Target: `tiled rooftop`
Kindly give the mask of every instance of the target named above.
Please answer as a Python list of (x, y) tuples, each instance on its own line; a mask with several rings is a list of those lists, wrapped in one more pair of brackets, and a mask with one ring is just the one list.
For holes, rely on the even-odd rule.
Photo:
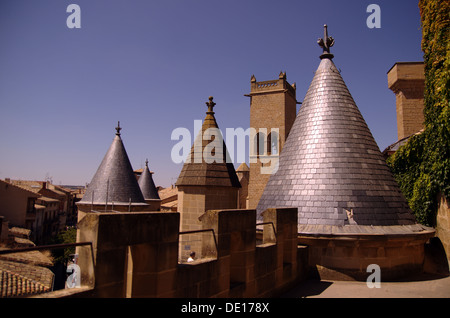
[(259, 213), (270, 207), (297, 207), (299, 214), (299, 224), (342, 225), (348, 224), (369, 225), (387, 225), (414, 224), (414, 218), (369, 129), (338, 70), (332, 60), (332, 54), (324, 54), (305, 97), (302, 105), (281, 153), (278, 171), (271, 176), (262, 196), (257, 209)]
[(137, 181), (120, 135), (121, 128), (118, 125), (116, 135), (95, 174), (87, 188), (85, 193), (80, 203), (91, 204), (105, 204), (106, 201), (110, 203), (119, 204), (126, 204), (137, 205), (141, 204), (145, 205), (145, 201)]
[[(231, 162), (227, 163), (228, 152), (224, 141), (222, 149), (214, 149), (215, 151), (214, 157), (218, 158), (218, 157), (222, 156), (222, 162), (215, 161), (210, 163), (205, 161), (204, 152), (205, 147), (212, 141), (203, 139), (204, 132), (209, 128), (218, 129), (218, 125), (215, 118), (214, 113), (212, 109), (215, 104), (210, 96), (210, 101), (205, 104), (210, 105), (203, 123), (202, 128), (198, 136), (197, 136), (191, 149), (190, 156), (191, 160), (185, 162), (176, 183), (177, 186), (191, 185), (196, 186), (216, 186), (235, 187), (240, 188), (241, 186), (236, 174), (234, 166)], [(202, 147), (196, 147), (197, 143)], [(195, 148), (200, 148), (199, 151)], [(211, 157), (210, 160), (215, 159)]]

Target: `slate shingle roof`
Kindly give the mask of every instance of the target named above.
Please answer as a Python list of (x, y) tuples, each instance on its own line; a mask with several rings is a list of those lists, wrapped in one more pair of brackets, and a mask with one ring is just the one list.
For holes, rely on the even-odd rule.
[(87, 188), (85, 193), (80, 203), (91, 204), (93, 199), (93, 204), (105, 204), (106, 201), (115, 205), (124, 204), (129, 204), (130, 200), (132, 205), (146, 204), (135, 176), (130, 162), (119, 132), (121, 128), (117, 127), (117, 132), (110, 147), (104, 157), (99, 167)]
[(149, 200), (149, 199), (160, 200), (160, 198), (152, 177), (152, 173), (150, 171), (148, 167), (148, 160), (146, 160), (146, 165), (138, 181), (141, 191), (144, 197), (144, 199)]
[(413, 224), (414, 218), (373, 137), (338, 70), (332, 60), (332, 54), (324, 54), (304, 99), (303, 103), (280, 155), (279, 170), (271, 176), (257, 207), (258, 214), (270, 207), (298, 207), (299, 224), (343, 225), (347, 224), (370, 225), (390, 225)]
[[(224, 141), (222, 149), (220, 147), (214, 148), (215, 153), (209, 157), (202, 156), (209, 151), (204, 152), (204, 149), (210, 144), (212, 140), (204, 140), (203, 136), (208, 129), (218, 129), (218, 125), (214, 116), (212, 108), (215, 104), (210, 96), (210, 100), (207, 104), (212, 103), (203, 122), (201, 130), (199, 134), (196, 138), (190, 152), (190, 160), (186, 160), (176, 182), (176, 186), (183, 186), (187, 185), (196, 186), (220, 186), (241, 188), (233, 163), (229, 159), (227, 163), (228, 152)], [(212, 159), (222, 157), (222, 163)]]

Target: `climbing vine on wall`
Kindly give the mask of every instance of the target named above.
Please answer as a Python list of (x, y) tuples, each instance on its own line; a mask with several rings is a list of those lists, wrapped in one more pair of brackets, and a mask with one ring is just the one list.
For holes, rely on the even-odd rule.
[(407, 144), (402, 147), (392, 156), (388, 158), (387, 162), (394, 174), (411, 208), (415, 214), (417, 221), (426, 225), (434, 225), (435, 214), (437, 207), (437, 196), (440, 192), (450, 199), (450, 187), (449, 183), (450, 171), (450, 107), (449, 103), (450, 99), (450, 0), (419, 0), (422, 30), (422, 50), (424, 54), (425, 76), (424, 108), (425, 126), (423, 133), (410, 138)]

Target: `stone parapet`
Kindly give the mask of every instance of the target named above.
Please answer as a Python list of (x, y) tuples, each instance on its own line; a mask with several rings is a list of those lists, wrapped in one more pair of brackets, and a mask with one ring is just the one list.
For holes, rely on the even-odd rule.
[(424, 247), (426, 242), (435, 235), (434, 229), (417, 224), (414, 225), (394, 226), (365, 226), (351, 225), (341, 226), (299, 225), (298, 243), (309, 247), (309, 265), (311, 270), (317, 271), (321, 279), (332, 280), (359, 280), (364, 281), (368, 278), (367, 268), (371, 263), (380, 266), (382, 281), (398, 279), (422, 272), (424, 263)]
[[(203, 240), (204, 257), (189, 263), (180, 263), (178, 257), (180, 214), (170, 212), (104, 213), (88, 213), (79, 223), (78, 241), (92, 242), (93, 252), (88, 249), (78, 248), (82, 288), (79, 293), (55, 293), (53, 297), (162, 297), (166, 298), (181, 297), (201, 298), (214, 297), (226, 298), (235, 297), (270, 297), (278, 295), (306, 277), (307, 249), (297, 247), (296, 241), (297, 223), (297, 209), (271, 209), (264, 213), (266, 226), (263, 232), (264, 242), (258, 242), (256, 238), (256, 210), (214, 210), (205, 212), (201, 218), (203, 230), (212, 231), (215, 235)], [(93, 257), (95, 265), (93, 270), (91, 261)], [(210, 250), (216, 251), (208, 256)]]

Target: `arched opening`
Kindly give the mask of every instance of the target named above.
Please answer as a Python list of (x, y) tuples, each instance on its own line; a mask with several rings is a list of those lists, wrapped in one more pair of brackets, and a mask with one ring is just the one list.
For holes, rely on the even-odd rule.
[(267, 154), (270, 155), (278, 155), (279, 153), (279, 136), (277, 131), (271, 131), (268, 136), (267, 141)]
[(255, 149), (254, 154), (255, 152), (258, 156), (262, 155), (266, 155), (267, 150), (266, 145), (266, 134), (263, 132), (258, 132), (255, 136), (256, 141), (254, 144), (256, 148)]

